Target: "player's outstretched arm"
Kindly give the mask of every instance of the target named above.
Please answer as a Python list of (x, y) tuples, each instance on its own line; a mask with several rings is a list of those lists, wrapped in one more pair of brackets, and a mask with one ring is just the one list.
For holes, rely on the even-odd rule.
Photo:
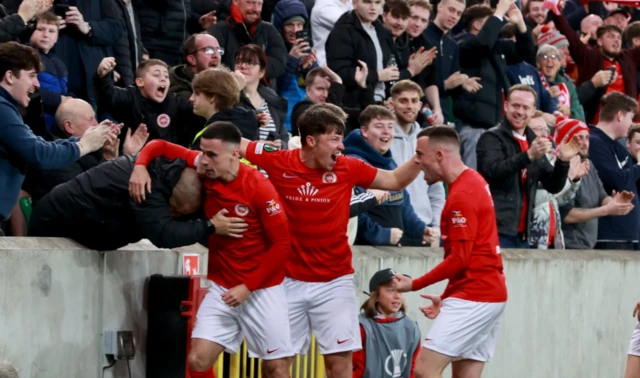
[(246, 158), (246, 154), (248, 146), (251, 141), (249, 139), (243, 138), (241, 139), (240, 148), (240, 154), (241, 156)]
[(398, 191), (405, 188), (416, 179), (420, 171), (419, 165), (414, 162), (416, 158), (412, 158), (393, 171), (379, 169), (375, 178), (370, 187), (371, 189), (390, 190)]

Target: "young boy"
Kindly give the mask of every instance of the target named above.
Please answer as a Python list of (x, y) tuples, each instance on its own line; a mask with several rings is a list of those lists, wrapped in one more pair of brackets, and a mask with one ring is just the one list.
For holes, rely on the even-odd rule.
[(102, 60), (97, 70), (95, 84), (99, 99), (99, 104), (115, 119), (124, 124), (124, 128), (131, 128), (133, 132), (141, 124), (146, 124), (149, 132), (149, 140), (161, 139), (187, 147), (198, 132), (203, 128), (205, 120), (193, 113), (193, 106), (189, 101), (172, 94), (168, 95), (169, 81), (167, 65), (163, 61), (152, 59), (140, 63), (136, 70), (135, 87), (119, 88), (114, 86), (113, 78), (109, 74), (116, 66), (114, 57), (107, 57)]
[(59, 104), (67, 99), (67, 90), (68, 72), (64, 62), (60, 59), (51, 51), (57, 42), (59, 33), (59, 29), (57, 16), (51, 12), (45, 12), (38, 17), (36, 23), (36, 28), (30, 39), (30, 45), (39, 51), (44, 70), (38, 74), (38, 80), (40, 83), (40, 89), (47, 130), (50, 130), (55, 121), (55, 114)]

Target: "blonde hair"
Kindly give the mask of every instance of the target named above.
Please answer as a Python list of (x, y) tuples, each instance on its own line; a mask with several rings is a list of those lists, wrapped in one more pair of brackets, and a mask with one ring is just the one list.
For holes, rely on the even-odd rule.
[(233, 75), (228, 70), (220, 69), (208, 69), (195, 75), (192, 84), (193, 90), (196, 95), (202, 93), (209, 97), (215, 98), (215, 105), (218, 110), (229, 109), (236, 107), (239, 102), (240, 97), (240, 93), (237, 81)]

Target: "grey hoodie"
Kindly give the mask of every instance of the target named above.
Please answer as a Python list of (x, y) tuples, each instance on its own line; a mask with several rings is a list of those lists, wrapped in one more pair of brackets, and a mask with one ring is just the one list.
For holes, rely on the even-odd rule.
[[(429, 187), (421, 173), (406, 189), (409, 193), (412, 207), (419, 218), (429, 226), (436, 228), (440, 233), (440, 220), (441, 214), (445, 201), (445, 193), (443, 184), (439, 182)], [(413, 158), (415, 152), (417, 141), (417, 136), (421, 129), (415, 121), (408, 135), (394, 122), (394, 127), (395, 135), (392, 143), (391, 150), (392, 157), (398, 166)]]

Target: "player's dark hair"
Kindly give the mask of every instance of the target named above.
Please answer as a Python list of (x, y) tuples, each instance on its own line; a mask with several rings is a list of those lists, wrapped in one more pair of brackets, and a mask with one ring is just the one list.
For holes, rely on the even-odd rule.
[(600, 111), (600, 120), (606, 122), (610, 122), (614, 120), (617, 112), (632, 113), (637, 116), (639, 110), (637, 101), (631, 97), (620, 92), (612, 92), (602, 97), (600, 103), (601, 110)]
[(334, 132), (344, 136), (345, 126), (345, 122), (347, 118), (347, 114), (339, 107), (335, 105), (327, 103), (320, 103), (313, 105), (303, 112), (299, 119), (298, 124), (299, 132), (302, 146), (306, 146), (306, 140), (307, 136), (317, 136)]
[[(370, 293), (370, 297), (363, 303), (360, 309), (366, 317), (370, 318), (374, 318), (378, 315), (379, 311), (377, 306), (379, 295), (380, 288), (383, 286), (390, 286), (394, 283), (391, 281), (387, 282), (387, 283), (380, 285), (374, 290)], [(406, 313), (405, 304), (403, 300), (400, 310), (404, 313)]]
[(222, 141), (226, 143), (239, 145), (241, 141), (242, 136), (240, 131), (233, 123), (225, 121), (217, 121), (208, 125), (202, 133), (201, 135), (201, 139), (217, 139)]
[(458, 134), (453, 127), (445, 126), (432, 126), (424, 129), (417, 135), (417, 139), (424, 137), (429, 137), (429, 140), (436, 143), (443, 142), (452, 144), (459, 147), (460, 146), (460, 142)]
[(3, 78), (7, 71), (12, 71), (13, 75), (20, 78), (20, 71), (25, 70), (30, 70), (35, 69), (36, 72), (41, 72), (43, 68), (39, 54), (34, 48), (11, 41), (13, 42), (0, 43), (0, 80)]

